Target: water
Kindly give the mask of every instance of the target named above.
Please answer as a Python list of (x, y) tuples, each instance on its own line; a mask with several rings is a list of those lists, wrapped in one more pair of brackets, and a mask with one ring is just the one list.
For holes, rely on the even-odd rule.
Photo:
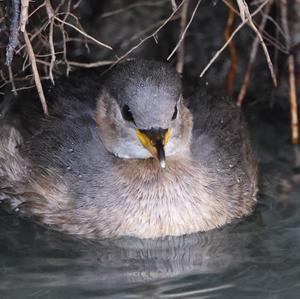
[(289, 144), (288, 112), (278, 111), (272, 112), (263, 110), (259, 113), (249, 112), (253, 139), (260, 163), (262, 187), (258, 206), (254, 214), (241, 222), (236, 222), (219, 230), (187, 236), (157, 240), (141, 240), (130, 238), (123, 238), (118, 240), (88, 241), (54, 232), (23, 219), (23, 220), (0, 211), (0, 298), (183, 298), (299, 298), (300, 290), (300, 149)]

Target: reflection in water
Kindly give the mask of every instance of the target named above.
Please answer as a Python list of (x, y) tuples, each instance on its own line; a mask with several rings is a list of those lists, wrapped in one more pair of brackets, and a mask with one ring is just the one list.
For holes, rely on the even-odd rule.
[[(234, 223), (219, 230), (179, 237), (173, 237), (156, 240), (142, 240), (131, 238), (123, 238), (115, 240), (89, 241), (54, 232), (23, 219), (0, 212), (0, 298), (87, 298), (98, 298), (102, 296), (113, 298), (230, 298), (242, 298), (247, 296), (251, 298), (298, 298), (300, 282), (300, 199), (300, 155), (299, 147), (291, 147), (288, 142), (288, 127), (278, 121), (279, 117), (275, 116), (277, 126), (272, 122), (258, 123), (264, 130), (257, 128), (252, 129), (256, 150), (259, 154), (262, 176), (261, 180), (262, 188), (259, 205), (255, 214), (239, 223)], [(257, 123), (257, 119), (252, 119), (252, 123)]]
[(0, 254), (1, 258), (1, 282), (0, 290), (14, 290), (16, 280), (20, 283), (19, 288), (26, 289), (60, 288), (64, 286), (75, 289), (100, 290), (115, 290), (116, 286), (120, 288), (125, 287), (168, 279), (182, 277), (195, 274), (211, 274), (222, 273), (228, 269), (232, 269), (245, 262), (251, 262), (253, 253), (252, 248), (258, 237), (257, 227), (253, 234), (248, 228), (246, 234), (242, 229), (236, 230), (233, 225), (220, 230), (180, 237), (173, 237), (157, 240), (142, 240), (131, 238), (124, 238), (116, 240), (92, 241), (81, 240), (43, 229), (27, 221), (15, 219), (7, 215), (1, 214)]

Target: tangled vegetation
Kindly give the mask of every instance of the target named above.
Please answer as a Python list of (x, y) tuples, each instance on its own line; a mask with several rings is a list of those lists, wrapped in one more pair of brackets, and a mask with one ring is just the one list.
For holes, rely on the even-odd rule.
[[(172, 51), (163, 59), (174, 61), (178, 72), (182, 73), (186, 64), (186, 49), (188, 41), (186, 38), (196, 15), (205, 14), (205, 10), (201, 9), (202, 1), (198, 0), (115, 1), (117, 7), (110, 11), (106, 11), (107, 2), (98, 5), (95, 1), (47, 0), (32, 1), (26, 0), (3, 0), (0, 7), (0, 49), (1, 53), (0, 66), (0, 92), (3, 96), (11, 91), (15, 94), (24, 89), (36, 88), (43, 107), (44, 113), (48, 114), (47, 101), (44, 94), (42, 80), (50, 80), (54, 85), (57, 78), (79, 68), (89, 68), (107, 65), (115, 65), (123, 60), (132, 58), (138, 50), (149, 40), (153, 40), (157, 43), (162, 43), (161, 32), (171, 26), (177, 37), (176, 43), (172, 47)], [(288, 97), (290, 105), (291, 125), (291, 138), (293, 143), (298, 143), (298, 121), (296, 67), (300, 62), (296, 51), (299, 45), (299, 34), (297, 35), (300, 19), (297, 7), (300, 12), (300, 1), (274, 0), (247, 1), (243, 0), (219, 0), (227, 11), (227, 19), (223, 20), (224, 26), (224, 39), (223, 44), (215, 53), (202, 69), (199, 74), (202, 78), (210, 68), (225, 50), (229, 58), (226, 82), (227, 93), (235, 97), (238, 105), (241, 106), (245, 98), (259, 48), (261, 47), (274, 87), (278, 85), (278, 57), (280, 53), (284, 53), (287, 74), (286, 79), (288, 83)], [(121, 49), (115, 41), (118, 37), (115, 30), (111, 35), (109, 26), (97, 29), (106, 31), (111, 40), (105, 41), (91, 33), (89, 29), (96, 25), (99, 19), (108, 19), (114, 16), (121, 18), (129, 11), (133, 16), (138, 8), (147, 9), (147, 17), (150, 23), (144, 28), (138, 28), (131, 38), (126, 40), (127, 46)], [(251, 30), (251, 46), (246, 46), (248, 61), (238, 93), (234, 93), (235, 77), (238, 66), (239, 49), (235, 48), (234, 41), (235, 36), (246, 28)], [(86, 10), (96, 8), (100, 11), (100, 15), (95, 15), (87, 21), (84, 17)], [(153, 21), (149, 13), (154, 11), (159, 19)], [(118, 30), (129, 30), (129, 24), (127, 28), (119, 28)], [(112, 21), (111, 26), (117, 27), (116, 23)], [(272, 30), (265, 29), (272, 24)], [(273, 48), (271, 56), (269, 48)]]

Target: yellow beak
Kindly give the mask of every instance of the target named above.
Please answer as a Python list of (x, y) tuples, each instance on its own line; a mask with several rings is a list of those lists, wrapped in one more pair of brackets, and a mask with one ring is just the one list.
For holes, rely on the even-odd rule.
[(165, 168), (165, 154), (164, 147), (167, 143), (169, 139), (171, 131), (170, 127), (169, 129), (157, 129), (143, 130), (135, 129), (136, 131), (137, 136), (142, 145), (151, 153), (153, 157), (157, 158), (162, 168)]

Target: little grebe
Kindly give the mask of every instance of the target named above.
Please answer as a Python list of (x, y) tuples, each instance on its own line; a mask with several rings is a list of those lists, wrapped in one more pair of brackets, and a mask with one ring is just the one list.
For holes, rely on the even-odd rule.
[(113, 237), (128, 235), (144, 238), (153, 238), (168, 235), (179, 235), (216, 228), (251, 213), (256, 202), (257, 182), (257, 168), (240, 112), (228, 98), (210, 96), (203, 88), (188, 99), (183, 99), (180, 77), (172, 68), (163, 63), (140, 60), (119, 65), (102, 77), (92, 74), (66, 80), (49, 89), (46, 93), (49, 109), (49, 117), (43, 114), (37, 97), (22, 95), (8, 104), (3, 102), (0, 137), (0, 200), (12, 209), (65, 232), (91, 237)]

